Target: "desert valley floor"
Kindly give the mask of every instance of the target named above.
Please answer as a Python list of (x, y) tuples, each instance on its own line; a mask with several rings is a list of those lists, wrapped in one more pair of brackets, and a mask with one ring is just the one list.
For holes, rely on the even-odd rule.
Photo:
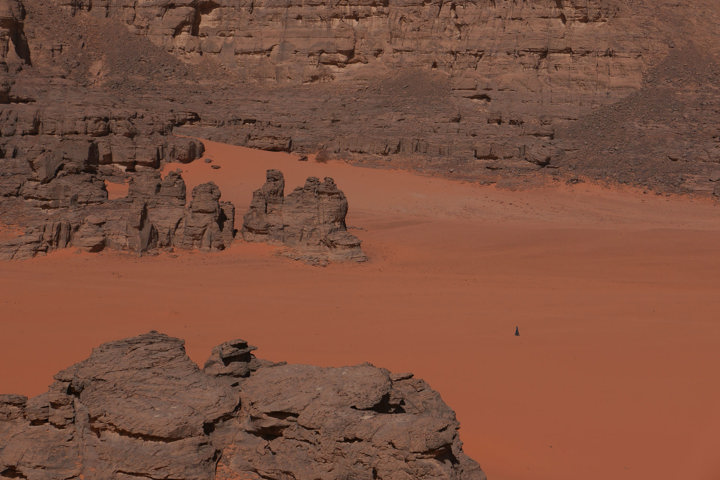
[[(82, 254), (69, 250), (26, 261), (4, 263), (0, 271), (0, 306), (4, 314), (0, 350), (0, 381), (3, 391), (34, 395), (44, 391), (54, 372), (86, 357), (98, 343), (155, 329), (187, 339), (188, 354), (200, 363), (218, 342), (238, 336), (262, 347), (258, 357), (322, 365), (354, 364), (367, 361), (397, 371), (411, 371), (428, 381), (457, 413), (467, 454), (479, 461), (491, 480), (720, 479), (716, 437), (720, 427), (720, 383), (710, 375), (720, 347), (720, 208), (710, 201), (593, 185), (553, 183), (541, 188), (513, 191), (396, 171), (353, 167), (341, 162), (297, 162), (297, 157), (206, 142), (210, 165), (201, 161), (165, 169), (181, 168), (189, 187), (211, 179), (219, 185), (225, 199), (236, 203), (239, 220), (269, 167), (283, 170), (289, 189), (302, 184), (306, 176), (332, 176), (350, 200), (349, 227), (362, 241), (369, 263), (311, 267), (277, 255), (274, 247), (237, 241), (222, 253), (184, 252), (139, 258), (121, 253)], [(111, 186), (112, 195), (123, 195), (121, 186)]]

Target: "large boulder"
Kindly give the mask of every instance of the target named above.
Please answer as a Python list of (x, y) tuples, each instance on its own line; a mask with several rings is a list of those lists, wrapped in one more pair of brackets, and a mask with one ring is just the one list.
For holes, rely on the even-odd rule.
[[(150, 478), (211, 479), (214, 474), (218, 451), (208, 438), (208, 429), (232, 416), (239, 404), (239, 393), (202, 372), (185, 354), (182, 341), (152, 332), (145, 335), (102, 345), (86, 360), (58, 373), (48, 392), (27, 402), (28, 407), (22, 417), (8, 415), (11, 419), (0, 422), (0, 478), (10, 477), (56, 479), (80, 476), (89, 479), (126, 479), (136, 475)], [(14, 410), (23, 407), (18, 399), (11, 399)]]
[(477, 463), (463, 453), (455, 414), (427, 384), (409, 374), (395, 374), (368, 364), (337, 368), (279, 364), (258, 360), (245, 340), (233, 340), (216, 347), (202, 372), (186, 355), (183, 341), (155, 332), (105, 344), (95, 349), (89, 358), (58, 373), (48, 392), (30, 399), (17, 395), (0, 395), (0, 477), (56, 480), (71, 478), (126, 480), (132, 478), (205, 480), (238, 478), (280, 480), (348, 479), (485, 480), (485, 476)]

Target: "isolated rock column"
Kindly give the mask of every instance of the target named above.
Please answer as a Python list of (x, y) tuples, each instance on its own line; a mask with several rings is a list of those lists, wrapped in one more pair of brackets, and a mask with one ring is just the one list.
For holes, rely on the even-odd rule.
[(267, 170), (265, 185), (253, 193), (253, 198), (249, 209), (244, 217), (242, 231), (245, 241), (266, 242), (280, 244), (290, 247), (289, 256), (315, 264), (325, 264), (329, 261), (363, 261), (367, 259), (361, 249), (361, 240), (348, 232), (345, 220), (348, 209), (348, 200), (332, 179), (327, 177), (321, 182), (317, 177), (309, 177), (303, 187), (299, 187), (284, 197), (284, 178), (279, 170)]

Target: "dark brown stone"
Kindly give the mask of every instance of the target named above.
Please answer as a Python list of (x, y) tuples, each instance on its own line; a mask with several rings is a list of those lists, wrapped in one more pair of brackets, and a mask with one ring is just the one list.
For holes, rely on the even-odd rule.
[(242, 232), (243, 238), (247, 241), (276, 243), (290, 247), (289, 256), (309, 263), (323, 265), (330, 261), (363, 261), (367, 260), (361, 249), (361, 241), (347, 231), (345, 220), (348, 209), (348, 202), (343, 192), (339, 190), (332, 178), (326, 177), (323, 182), (314, 177), (309, 177), (303, 187), (299, 187), (284, 197), (284, 177), (279, 170), (267, 170), (265, 185), (254, 192), (249, 211), (244, 217)]
[(152, 478), (199, 480), (242, 478), (288, 479), (343, 478), (363, 479), (390, 478), (425, 480), (485, 480), (481, 467), (463, 453), (455, 414), (427, 384), (409, 374), (397, 375), (368, 364), (337, 368), (277, 364), (256, 359), (246, 341), (236, 339), (214, 348), (203, 372), (186, 356), (183, 341), (155, 332), (107, 343), (93, 350), (89, 358), (56, 374), (48, 393), (29, 399), (16, 395), (0, 395), (0, 478), (56, 479), (65, 478), (107, 479)]

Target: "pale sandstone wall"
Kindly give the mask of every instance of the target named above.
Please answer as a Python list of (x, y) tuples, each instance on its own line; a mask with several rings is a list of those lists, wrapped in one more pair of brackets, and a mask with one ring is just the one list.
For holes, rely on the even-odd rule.
[(444, 2), (358, 0), (331, 5), (318, 1), (199, 1), (195, 0), (134, 2), (124, 1), (62, 0), (63, 7), (71, 12), (83, 11), (120, 20), (138, 35), (143, 35), (168, 51), (191, 60), (201, 56), (215, 58), (225, 65), (240, 68), (251, 78), (284, 82), (313, 82), (350, 76), (363, 65), (378, 64), (392, 68), (432, 68), (451, 74), (453, 88), (466, 92), (484, 92), (494, 100), (531, 101), (551, 105), (604, 103), (640, 87), (646, 56), (663, 47), (652, 40), (653, 32), (627, 28), (632, 11), (621, 2), (604, 0), (545, 0), (526, 2), (495, 0)]

